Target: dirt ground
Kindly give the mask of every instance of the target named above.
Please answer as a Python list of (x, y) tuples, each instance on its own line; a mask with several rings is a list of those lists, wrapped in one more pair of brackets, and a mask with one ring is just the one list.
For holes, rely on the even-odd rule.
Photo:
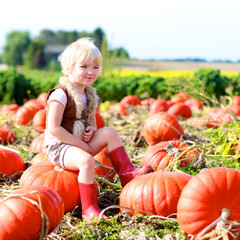
[(222, 72), (239, 72), (240, 70), (240, 63), (221, 63), (201, 62), (187, 62), (167, 61), (147, 61), (129, 60), (125, 60), (122, 66), (123, 69), (132, 69), (146, 71), (154, 71), (175, 70), (189, 70), (196, 71), (200, 68), (209, 68), (218, 69)]

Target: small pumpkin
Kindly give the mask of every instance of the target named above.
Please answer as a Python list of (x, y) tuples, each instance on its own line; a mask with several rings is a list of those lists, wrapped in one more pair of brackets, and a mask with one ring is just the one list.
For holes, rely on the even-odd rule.
[(29, 150), (33, 152), (42, 152), (44, 148), (44, 143), (45, 133), (43, 132), (33, 139), (30, 145)]
[(110, 112), (117, 113), (122, 116), (130, 114), (129, 113), (129, 111), (126, 105), (125, 105), (120, 102), (116, 103), (115, 103), (111, 105), (110, 104), (109, 110)]
[[(182, 142), (178, 140), (172, 140), (170, 141), (165, 141), (161, 142), (149, 147), (145, 153), (144, 152), (142, 163), (143, 166), (150, 165), (152, 166), (154, 170), (162, 170), (166, 168), (171, 162), (185, 150), (190, 146), (184, 142)], [(183, 154), (178, 161), (180, 167), (185, 167), (188, 163), (198, 159), (199, 155), (198, 151), (194, 149), (190, 149)]]
[(234, 95), (232, 98), (232, 104), (235, 105), (240, 105), (240, 96), (238, 95)]
[(78, 183), (78, 171), (72, 171), (60, 168), (56, 166), (47, 160), (48, 161), (43, 161), (35, 164), (26, 169), (22, 175), (20, 179), (20, 189), (29, 185), (39, 185), (46, 186), (57, 192), (63, 200), (64, 204), (65, 213), (74, 210), (74, 208), (80, 204), (79, 188)]
[(164, 141), (172, 140), (181, 138), (180, 137), (180, 136), (185, 134), (183, 128), (175, 117), (171, 115), (166, 112), (159, 112), (149, 117), (144, 121), (142, 131), (143, 136), (149, 146), (151, 146), (159, 142)]
[(99, 112), (100, 111), (96, 110), (95, 115), (97, 127), (97, 129), (101, 128), (105, 126), (105, 123), (103, 118)]
[[(0, 148), (0, 178), (3, 178), (4, 175), (10, 176), (17, 173), (17, 172), (21, 172), (25, 170), (25, 164), (23, 158), (17, 153), (11, 150)], [(21, 175), (19, 174), (15, 176), (17, 178)]]
[(157, 99), (151, 104), (150, 108), (149, 113), (148, 115), (150, 116), (156, 113), (160, 112), (164, 112), (168, 111), (168, 110), (170, 107), (168, 103), (166, 103), (168, 102), (162, 99)]
[[(240, 210), (239, 206), (240, 196), (240, 171), (231, 168), (215, 167), (209, 169), (205, 169), (196, 175), (187, 183), (182, 192), (177, 207), (177, 220), (181, 230), (188, 234), (192, 234), (194, 239), (198, 237), (203, 230), (221, 216), (221, 212), (228, 211), (230, 214), (227, 220), (234, 221), (240, 223)], [(228, 232), (236, 235), (236, 239), (240, 239), (239, 232), (240, 234), (240, 225), (238, 225), (238, 229), (232, 229), (230, 228)], [(216, 228), (216, 224), (211, 228), (206, 233)], [(231, 237), (229, 233), (228, 237)]]
[(121, 104), (126, 105), (133, 105), (131, 106), (141, 105), (141, 101), (137, 96), (133, 95), (129, 95), (127, 96), (126, 96), (123, 98), (122, 99), (120, 102)]
[(163, 171), (161, 172), (156, 172), (143, 175), (135, 178), (125, 185), (120, 194), (119, 199), (119, 205), (123, 207), (127, 207), (137, 209), (137, 210), (128, 210), (124, 208), (119, 209), (121, 212), (128, 211), (130, 215), (138, 214), (149, 215), (139, 211), (140, 210), (148, 212), (155, 215), (168, 216), (177, 213), (177, 204), (182, 190), (187, 183), (191, 178), (191, 176), (187, 174), (169, 171)]
[(19, 108), (16, 113), (14, 122), (18, 125), (27, 125), (33, 118), (36, 112), (44, 108), (42, 104), (40, 103), (35, 99), (31, 99), (24, 103), (24, 105)]
[(45, 152), (40, 152), (38, 153), (32, 158), (31, 163), (32, 165), (37, 163), (40, 162), (47, 160), (48, 160)]
[(141, 105), (144, 106), (151, 106), (156, 99), (154, 98), (147, 98), (142, 100), (141, 101)]
[(201, 110), (203, 110), (203, 104), (199, 99), (195, 98), (188, 98), (184, 103), (190, 107), (192, 111)]
[[(101, 177), (105, 177), (110, 180), (112, 180), (113, 179), (115, 175), (115, 171), (110, 169), (103, 166), (96, 166), (95, 169), (95, 173)], [(106, 166), (111, 167), (113, 168), (112, 164), (110, 160), (107, 156), (108, 151), (107, 148), (108, 147), (104, 147), (98, 154), (93, 157), (99, 162)]]
[(3, 105), (0, 110), (1, 112), (6, 113), (13, 111), (17, 111), (19, 107), (19, 105), (17, 104), (11, 104), (7, 105)]
[(45, 130), (46, 126), (46, 118), (47, 112), (45, 108), (43, 109), (42, 109), (36, 112), (34, 116), (32, 121), (32, 125), (35, 131), (39, 132), (43, 132)]
[(44, 92), (42, 93), (40, 93), (37, 98), (36, 100), (44, 107), (48, 106), (47, 105), (47, 98), (48, 94)]
[[(46, 187), (40, 186), (28, 186), (28, 187), (12, 191), (11, 191), (9, 196), (0, 200), (0, 239), (3, 240), (35, 240), (40, 239), (40, 235), (41, 229), (43, 230), (42, 237), (54, 231), (61, 221), (63, 217), (64, 213), (64, 207), (63, 202), (59, 195), (54, 191)], [(42, 223), (41, 212), (39, 208), (39, 200), (38, 195), (40, 199), (43, 212), (45, 215), (43, 219), (43, 226)]]
[(192, 111), (190, 107), (184, 103), (182, 102), (178, 102), (180, 103), (176, 103), (169, 108), (167, 112), (172, 115), (176, 117), (180, 117), (186, 119), (192, 117)]
[(9, 128), (0, 128), (0, 143), (4, 144), (13, 143), (15, 140), (16, 142), (17, 136), (15, 132)]
[(170, 101), (173, 103), (185, 102), (189, 97), (190, 99), (190, 95), (184, 92), (181, 92), (177, 93), (170, 98)]
[(16, 112), (14, 120), (14, 123), (18, 125), (25, 125), (29, 124), (29, 123), (33, 118), (35, 114), (38, 111), (34, 108), (26, 108), (25, 106), (21, 106)]

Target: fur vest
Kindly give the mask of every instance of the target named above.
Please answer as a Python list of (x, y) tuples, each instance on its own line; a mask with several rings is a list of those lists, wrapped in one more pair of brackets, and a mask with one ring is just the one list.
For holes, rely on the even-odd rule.
[(84, 109), (84, 106), (81, 98), (78, 92), (74, 86), (70, 83), (66, 77), (61, 77), (59, 81), (60, 84), (53, 89), (49, 91), (48, 96), (56, 89), (59, 88), (63, 89), (66, 94), (67, 98), (67, 103), (64, 111), (62, 120), (61, 125), (63, 127), (68, 131), (75, 136), (82, 138), (83, 132), (87, 126), (95, 126), (95, 122), (92, 122), (90, 116), (95, 113), (97, 107), (99, 103), (99, 98), (96, 92), (95, 88), (89, 86), (85, 88), (85, 92), (87, 100), (87, 108)]

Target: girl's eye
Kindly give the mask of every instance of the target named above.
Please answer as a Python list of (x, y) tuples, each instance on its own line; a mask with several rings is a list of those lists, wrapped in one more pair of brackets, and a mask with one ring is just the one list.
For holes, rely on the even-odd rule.
[(86, 66), (85, 65), (81, 65), (80, 68), (86, 68)]
[(97, 66), (95, 66), (94, 69), (99, 69), (99, 67)]

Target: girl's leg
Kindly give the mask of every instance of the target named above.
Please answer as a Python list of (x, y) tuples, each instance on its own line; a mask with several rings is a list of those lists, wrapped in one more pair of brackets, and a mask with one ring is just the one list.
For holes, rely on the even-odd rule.
[(90, 142), (88, 143), (92, 151), (93, 155), (93, 156), (100, 152), (106, 145), (108, 149), (108, 152), (110, 152), (115, 149), (121, 146), (123, 146), (123, 144), (118, 134), (114, 128), (110, 127), (103, 127), (105, 128), (101, 128), (96, 131), (95, 132)]
[[(66, 150), (63, 161), (65, 168), (72, 170), (79, 170), (78, 180), (79, 184), (79, 189), (82, 208), (82, 219), (87, 221), (94, 217), (99, 217), (101, 211), (98, 206), (97, 193), (97, 184), (94, 180), (95, 170), (95, 161), (93, 157), (89, 154), (82, 150), (76, 147), (72, 146)], [(104, 218), (108, 219), (108, 216), (103, 215)]]
[(106, 146), (107, 146), (108, 150), (108, 155), (114, 168), (119, 176), (121, 183), (123, 187), (130, 181), (137, 176), (138, 176), (151, 172), (153, 172), (153, 168), (150, 166), (145, 166), (141, 168), (135, 168), (131, 161), (130, 160), (123, 146), (122, 142), (115, 129), (114, 129), (110, 127), (105, 127), (97, 130), (89, 143), (90, 146), (94, 155), (95, 155), (100, 151)]
[(63, 162), (65, 167), (70, 170), (79, 170), (78, 181), (82, 183), (94, 183), (95, 175), (95, 161), (93, 157), (91, 155), (77, 147), (71, 146), (65, 151)]

